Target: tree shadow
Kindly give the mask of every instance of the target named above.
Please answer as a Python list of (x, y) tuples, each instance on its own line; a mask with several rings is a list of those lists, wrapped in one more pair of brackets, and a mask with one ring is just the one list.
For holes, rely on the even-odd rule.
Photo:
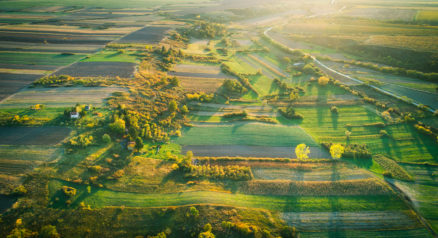
[(338, 127), (338, 121), (339, 117), (338, 113), (331, 113), (332, 125), (332, 126), (336, 131)]

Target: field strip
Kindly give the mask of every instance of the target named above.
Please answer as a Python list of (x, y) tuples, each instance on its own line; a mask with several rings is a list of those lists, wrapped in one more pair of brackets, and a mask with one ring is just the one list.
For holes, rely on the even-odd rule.
[(21, 74), (40, 74), (42, 75), (47, 74), (52, 72), (50, 71), (45, 70), (27, 69), (14, 69), (4, 68), (0, 68), (0, 73), (4, 73)]
[(58, 88), (27, 88), (20, 91), (7, 98), (0, 103), (0, 108), (13, 108), (28, 107), (37, 104), (43, 104), (49, 107), (59, 107), (72, 106), (78, 103), (101, 105), (106, 98), (110, 97), (113, 92), (126, 91), (126, 88), (114, 87), (60, 87)]
[[(391, 196), (352, 196), (332, 197), (274, 196), (252, 195), (207, 191), (191, 191), (167, 194), (145, 194), (137, 193), (119, 192), (103, 189), (93, 188), (90, 195), (86, 190), (86, 186), (80, 185), (76, 186), (73, 184), (67, 183), (71, 186), (79, 188), (77, 199), (72, 204), (78, 206), (80, 202), (99, 208), (110, 206), (145, 207), (163, 207), (196, 204), (218, 204), (242, 207), (261, 208), (277, 211), (318, 211), (325, 212), (334, 210), (341, 211), (354, 211), (397, 210), (404, 209), (404, 204), (399, 200)], [(49, 196), (54, 199), (61, 186), (65, 184), (56, 180), (52, 180), (49, 185)]]
[(246, 56), (246, 57), (239, 55), (238, 54), (238, 58), (252, 67), (256, 69), (261, 69), (263, 74), (267, 77), (267, 78), (272, 79), (276, 78), (276, 75), (268, 70), (264, 69), (266, 68), (264, 67), (258, 63)]
[(249, 57), (256, 61), (272, 72), (278, 75), (278, 76), (285, 77), (289, 77), (289, 75), (288, 74), (283, 72), (281, 69), (274, 65), (269, 62), (268, 62), (260, 56), (258, 55), (250, 54)]
[(255, 167), (251, 168), (253, 174), (255, 179), (272, 180), (276, 180), (283, 179), (281, 180), (304, 181), (332, 181), (347, 180), (364, 179), (374, 177), (374, 175), (369, 172), (365, 170), (359, 169), (339, 168), (335, 166), (327, 166), (322, 169), (302, 170), (303, 169), (274, 168), (259, 168)]
[(288, 224), (288, 225), (296, 227), (299, 231), (313, 231), (347, 229), (373, 230), (392, 229), (414, 229), (422, 227), (421, 223), (416, 218), (414, 214), (410, 211), (362, 211), (358, 212), (290, 212), (281, 214), (283, 218)]

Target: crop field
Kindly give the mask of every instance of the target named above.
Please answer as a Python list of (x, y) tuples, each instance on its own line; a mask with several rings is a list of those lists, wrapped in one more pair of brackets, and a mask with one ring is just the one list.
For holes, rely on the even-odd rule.
[(6, 127), (2, 127), (0, 131), (0, 144), (3, 145), (53, 145), (59, 143), (69, 135), (71, 131), (69, 128), (61, 127), (18, 127), (14, 128)]
[(127, 35), (119, 40), (117, 41), (120, 43), (141, 43), (150, 44), (159, 43), (164, 37), (166, 33), (171, 28), (167, 27), (154, 27), (148, 26), (144, 28)]
[(438, 22), (438, 11), (428, 10), (422, 10), (424, 11), (419, 11), (415, 17), (415, 20), (419, 22), (428, 23), (434, 23)]
[(82, 104), (91, 104), (95, 106), (100, 106), (104, 104), (106, 98), (110, 97), (115, 92), (123, 92), (127, 90), (119, 87), (60, 87), (58, 88), (32, 88), (24, 89), (4, 100), (0, 104), (0, 108), (28, 108), (33, 105), (38, 104), (42, 104), (48, 107), (67, 107), (76, 105), (77, 103)]
[(222, 85), (223, 81), (228, 78), (233, 78), (233, 76), (226, 75), (220, 71), (220, 67), (215, 65), (197, 64), (179, 64), (174, 66), (168, 74), (172, 76), (175, 76), (180, 79), (181, 85), (186, 91), (191, 92), (201, 92), (212, 93), (216, 92), (218, 88)]
[(42, 76), (42, 75), (35, 74), (37, 75), (31, 74), (18, 74), (4, 73), (0, 73), (0, 100), (2, 100), (12, 94), (16, 92)]
[(75, 77), (113, 77), (120, 76), (118, 77), (128, 78), (132, 76), (134, 72), (136, 65), (135, 63), (125, 62), (78, 62), (56, 72), (56, 75), (69, 75)]

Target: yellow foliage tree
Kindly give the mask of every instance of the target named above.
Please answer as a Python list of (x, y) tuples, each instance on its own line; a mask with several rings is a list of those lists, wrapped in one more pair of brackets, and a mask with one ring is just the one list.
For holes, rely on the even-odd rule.
[(333, 144), (330, 148), (330, 153), (333, 159), (337, 159), (341, 158), (341, 157), (344, 152), (344, 147), (340, 144)]
[(304, 144), (299, 144), (295, 149), (295, 151), (297, 158), (301, 160), (303, 159), (307, 159), (310, 157), (308, 156), (310, 153), (310, 148)]
[(324, 86), (328, 84), (329, 82), (329, 78), (324, 76), (320, 76), (322, 77), (318, 78), (318, 83), (319, 85)]

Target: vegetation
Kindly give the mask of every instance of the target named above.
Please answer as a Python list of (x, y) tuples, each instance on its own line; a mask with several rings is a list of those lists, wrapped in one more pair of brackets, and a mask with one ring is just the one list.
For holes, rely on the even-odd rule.
[(410, 181), (413, 180), (412, 176), (404, 169), (393, 160), (382, 155), (375, 155), (377, 156), (373, 156), (373, 160), (377, 162), (384, 170), (385, 168), (384, 176), (391, 178)]

